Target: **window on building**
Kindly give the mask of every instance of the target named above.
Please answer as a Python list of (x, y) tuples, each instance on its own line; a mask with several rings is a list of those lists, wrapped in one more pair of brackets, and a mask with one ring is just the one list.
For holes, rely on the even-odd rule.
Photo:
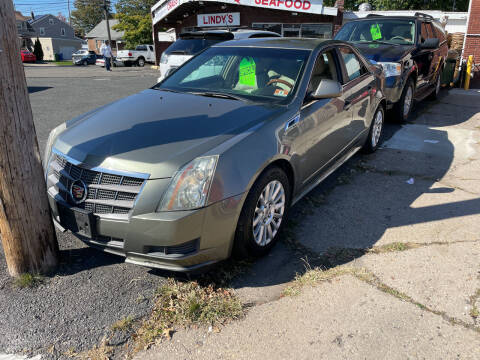
[(52, 25), (54, 25), (54, 19), (50, 18), (49, 20), (49, 24)]
[(40, 27), (39, 30), (40, 35), (45, 35), (45, 28), (44, 27)]
[(252, 27), (259, 29), (276, 32), (285, 37), (304, 37), (315, 38), (330, 39), (332, 36), (332, 23), (304, 24), (295, 24), (263, 23), (252, 23)]
[(350, 48), (342, 47), (339, 49), (344, 62), (348, 77), (347, 82), (355, 79), (366, 73), (367, 71), (355, 54)]
[(65, 36), (66, 31), (65, 28), (61, 28), (61, 36)]

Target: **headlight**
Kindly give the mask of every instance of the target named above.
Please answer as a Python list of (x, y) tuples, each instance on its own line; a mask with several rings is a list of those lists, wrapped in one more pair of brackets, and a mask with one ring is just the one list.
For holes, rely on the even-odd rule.
[(172, 180), (157, 210), (158, 211), (188, 210), (198, 208), (205, 205), (215, 170), (218, 156), (210, 156), (206, 157), (201, 157), (194, 160), (181, 169)]
[(386, 62), (378, 62), (378, 64), (382, 66), (385, 77), (396, 76), (397, 76), (401, 75), (402, 69), (402, 68), (400, 63)]
[(165, 64), (168, 62), (168, 55), (164, 53), (162, 53), (160, 61), (160, 63)]
[(44, 168), (44, 172), (46, 175), (48, 163), (50, 158), (52, 146), (58, 135), (66, 129), (66, 123), (62, 123), (62, 124), (53, 129), (50, 133), (46, 144), (44, 155), (43, 164)]

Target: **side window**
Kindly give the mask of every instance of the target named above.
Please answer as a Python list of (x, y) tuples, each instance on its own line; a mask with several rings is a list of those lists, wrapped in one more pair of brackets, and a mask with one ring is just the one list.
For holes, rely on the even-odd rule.
[(442, 26), (437, 23), (433, 23), (433, 25), (436, 35), (436, 36), (439, 40), (441, 44), (443, 42), (446, 40), (446, 36), (444, 31), (442, 27)]
[(337, 72), (335, 62), (335, 55), (333, 50), (327, 50), (319, 55), (316, 60), (314, 67), (312, 71), (312, 74), (308, 88), (308, 92), (316, 91), (322, 79), (338, 80)]
[(435, 36), (433, 32), (432, 27), (430, 23), (422, 22), (421, 27), (421, 32), (422, 42), (429, 38), (431, 38), (435, 37)]
[(149, 46), (150, 51), (153, 52), (154, 50), (153, 51), (153, 46)]
[(354, 52), (350, 48), (342, 47), (339, 50), (346, 69), (348, 78), (345, 82), (351, 81), (361, 76), (367, 72), (367, 71), (358, 58)]

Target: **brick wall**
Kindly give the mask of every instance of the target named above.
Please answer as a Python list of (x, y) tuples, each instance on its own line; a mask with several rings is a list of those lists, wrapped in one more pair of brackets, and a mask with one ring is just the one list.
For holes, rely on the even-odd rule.
[(472, 2), (470, 7), (469, 22), (467, 33), (466, 41), (464, 47), (464, 57), (466, 58), (470, 55), (474, 55), (474, 59), (475, 63), (480, 63), (480, 0), (469, 0)]

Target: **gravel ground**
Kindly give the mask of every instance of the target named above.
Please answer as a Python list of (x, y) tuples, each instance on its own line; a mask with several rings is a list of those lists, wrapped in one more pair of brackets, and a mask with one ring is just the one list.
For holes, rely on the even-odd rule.
[[(0, 353), (47, 353), (54, 344), (56, 349), (47, 357), (54, 358), (65, 357), (61, 354), (70, 349), (77, 351), (85, 350), (97, 344), (115, 321), (129, 315), (136, 317), (143, 316), (149, 312), (153, 292), (162, 282), (164, 278), (146, 268), (124, 263), (122, 258), (89, 248), (69, 233), (57, 233), (61, 254), (61, 264), (55, 276), (45, 278), (44, 283), (35, 288), (20, 289), (13, 284), (12, 279), (8, 276), (4, 254), (0, 246)], [(83, 69), (70, 68), (71, 73), (65, 73), (65, 69), (29, 69), (27, 79), (39, 144), (42, 152), (50, 130), (65, 120), (102, 105), (152, 86), (158, 73), (150, 70), (132, 72), (130, 77), (126, 71), (121, 76), (95, 79), (95, 74), (100, 74), (97, 68)], [(79, 72), (91, 71), (93, 78), (78, 77)], [(67, 77), (54, 77), (56, 71), (62, 71), (62, 75)], [(50, 71), (53, 77), (43, 77)]]

